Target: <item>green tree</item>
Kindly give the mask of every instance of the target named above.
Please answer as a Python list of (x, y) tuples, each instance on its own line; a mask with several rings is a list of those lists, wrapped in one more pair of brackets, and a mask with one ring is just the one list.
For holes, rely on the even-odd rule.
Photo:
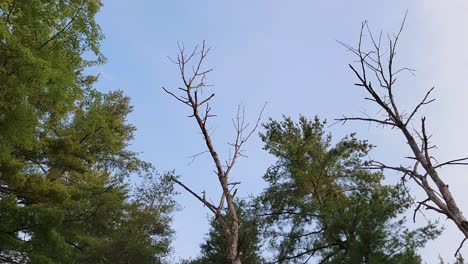
[[(171, 232), (169, 228), (169, 215), (174, 207), (170, 196), (173, 192), (167, 180), (155, 180), (150, 165), (139, 160), (134, 153), (125, 149), (132, 134), (134, 127), (124, 124), (125, 117), (130, 110), (127, 98), (116, 92), (104, 95), (93, 91), (88, 96), (61, 127), (56, 127), (53, 136), (41, 136), (34, 148), (28, 151), (17, 149), (13, 155), (24, 160), (17, 163), (17, 171), (2, 169), (2, 182), (3, 186), (0, 203), (0, 217), (7, 220), (0, 222), (0, 243), (2, 257), (13, 263), (18, 260), (36, 263), (105, 263), (112, 259), (111, 263), (126, 263), (126, 259), (138, 259), (137, 263), (157, 263), (155, 255), (164, 256), (168, 251)], [(123, 182), (126, 176), (140, 172), (150, 181), (133, 193)]]
[[(243, 264), (257, 264), (264, 263), (260, 254), (260, 248), (261, 244), (258, 219), (247, 202), (238, 200), (236, 203), (240, 221), (239, 230), (238, 254), (241, 256), (239, 258)], [(228, 263), (227, 250), (227, 242), (222, 231), (220, 224), (213, 217), (211, 220), (211, 227), (204, 242), (201, 245), (201, 256), (194, 260), (187, 262), (191, 264), (217, 264)]]
[(165, 258), (170, 251), (170, 244), (173, 232), (170, 226), (171, 220), (171, 214), (177, 205), (172, 198), (174, 191), (172, 183), (169, 179), (170, 174), (159, 176), (158, 174), (152, 173), (144, 176), (144, 180), (140, 185), (135, 188), (131, 194), (130, 202), (119, 206), (118, 217), (100, 232), (101, 237), (94, 241), (91, 248), (92, 254), (81, 254), (81, 259), (75, 263), (120, 263), (124, 264), (129, 263), (163, 263)]
[(322, 263), (420, 263), (421, 259), (416, 253), (417, 248), (423, 246), (427, 240), (435, 237), (439, 233), (432, 224), (410, 232), (404, 226), (404, 218), (398, 219), (399, 214), (403, 213), (410, 205), (410, 198), (406, 196), (403, 187), (382, 185), (383, 176), (381, 172), (371, 172), (363, 168), (362, 158), (366, 155), (371, 147), (366, 141), (360, 141), (352, 134), (333, 145), (331, 135), (325, 133), (323, 128), (325, 123), (316, 118), (312, 122), (301, 116), (297, 123), (287, 116), (281, 122), (270, 120), (264, 127), (266, 131), (261, 135), (266, 150), (278, 159), (276, 163), (270, 167), (264, 177), (269, 185), (258, 199), (258, 206), (272, 249), (276, 254), (274, 260), (280, 263), (303, 263), (312, 260)]
[[(0, 144), (2, 156), (2, 160), (8, 159), (10, 153), (18, 148), (30, 149), (36, 144), (38, 133), (53, 128), (61, 123), (74, 105), (76, 100), (81, 98), (83, 94), (83, 87), (92, 83), (96, 77), (83, 74), (85, 67), (104, 61), (99, 51), (99, 42), (102, 37), (99, 27), (94, 20), (94, 16), (101, 6), (101, 2), (96, 0), (80, 1), (76, 0), (62, 1), (10, 1), (0, 2), (0, 89), (1, 93), (0, 102), (0, 128)], [(91, 58), (87, 60), (82, 57), (85, 53)]]
[[(31, 1), (7, 1), (0, 1), (0, 263), (160, 263), (162, 258), (169, 250), (169, 239), (172, 232), (169, 227), (170, 213), (174, 208), (172, 198), (173, 190), (163, 178), (159, 179), (149, 164), (142, 162), (134, 152), (127, 150), (136, 128), (126, 122), (126, 118), (131, 109), (128, 98), (118, 91), (103, 94), (91, 88), (96, 76), (84, 74), (87, 67), (104, 62), (98, 46), (103, 35), (93, 18), (101, 5), (99, 0)], [(156, 190), (162, 188), (167, 191), (151, 194), (149, 189), (132, 192), (130, 188), (123, 180), (132, 173), (142, 173)]]

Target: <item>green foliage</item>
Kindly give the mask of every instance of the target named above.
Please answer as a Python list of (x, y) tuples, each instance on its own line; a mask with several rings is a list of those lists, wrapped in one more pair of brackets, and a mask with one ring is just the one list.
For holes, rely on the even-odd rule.
[[(39, 131), (54, 127), (66, 115), (77, 99), (81, 97), (82, 91), (81, 87), (91, 84), (96, 78), (82, 74), (85, 67), (102, 61), (99, 51), (99, 42), (102, 37), (99, 27), (94, 20), (94, 16), (101, 6), (100, 2), (95, 0), (83, 1), (74, 0), (62, 1), (7, 1), (0, 2), (0, 89), (1, 93), (0, 102), (0, 128), (0, 144), (2, 153), (12, 151), (17, 147), (28, 149), (33, 148), (35, 136)], [(91, 60), (82, 59), (85, 53), (94, 54), (96, 58)], [(68, 24), (74, 16), (72, 23)]]
[(112, 222), (108, 222), (99, 233), (100, 237), (91, 237), (92, 241), (88, 249), (89, 253), (80, 255), (81, 259), (77, 260), (75, 263), (163, 263), (163, 259), (169, 252), (171, 239), (173, 232), (169, 226), (172, 219), (170, 216), (176, 205), (173, 199), (171, 198), (174, 193), (172, 182), (168, 180), (170, 174), (160, 176), (153, 173), (145, 175), (144, 180), (133, 192), (131, 202), (119, 204), (119, 208), (116, 208), (118, 216), (114, 218)]
[(464, 264), (465, 262), (465, 261), (462, 255), (460, 254), (458, 254), (454, 263), (455, 264)]
[[(237, 212), (239, 213), (240, 225), (238, 250), (239, 249), (240, 258), (243, 264), (258, 264), (263, 263), (263, 261), (259, 254), (260, 252), (260, 237), (257, 217), (251, 210), (250, 205), (243, 201), (237, 201)], [(187, 263), (194, 264), (218, 264), (227, 263), (228, 257), (226, 249), (227, 245), (220, 224), (213, 218), (211, 221), (211, 227), (205, 240), (201, 245), (201, 256), (194, 260), (187, 261)]]
[[(125, 116), (130, 110), (127, 98), (116, 92), (104, 95), (94, 92), (87, 95), (95, 98), (86, 98), (61, 127), (56, 127), (51, 136), (46, 133), (41, 134), (35, 146), (30, 150), (17, 149), (11, 156), (21, 161), (16, 171), (2, 169), (2, 187), (0, 205), (1, 209), (0, 218), (9, 220), (0, 223), (0, 247), (5, 250), (0, 253), (9, 256), (22, 254), (32, 263), (103, 263), (108, 260), (112, 263), (125, 263), (130, 259), (142, 263), (157, 263), (155, 256), (163, 257), (169, 250), (169, 238), (172, 233), (169, 227), (169, 215), (175, 207), (170, 197), (173, 193), (172, 187), (167, 179), (157, 179), (151, 167), (137, 158), (135, 153), (125, 150), (134, 128), (124, 124)], [(126, 176), (140, 171), (147, 181), (132, 194), (129, 189), (122, 181)]]
[[(465, 262), (464, 257), (460, 254), (458, 254), (454, 262), (452, 263), (455, 264), (465, 264)], [(448, 264), (448, 263), (444, 261), (444, 260), (440, 255), (439, 258), (439, 264)]]
[[(127, 149), (135, 128), (126, 123), (127, 114), (132, 111), (128, 99), (120, 91), (103, 94), (91, 88), (97, 77), (84, 74), (87, 67), (104, 62), (98, 46), (102, 36), (94, 17), (101, 5), (99, 0), (31, 1), (7, 1), (0, 1), (0, 263), (160, 263), (169, 250), (169, 243), (172, 232), (169, 227), (171, 213), (174, 209), (172, 186), (168, 180), (154, 172), (151, 166), (138, 158), (137, 154)], [(146, 181), (134, 193), (124, 180), (127, 176), (140, 172)]]
[(433, 224), (413, 231), (407, 230), (404, 226), (404, 219), (397, 219), (410, 205), (410, 200), (401, 186), (388, 186), (382, 184), (383, 176), (381, 172), (373, 172), (363, 169), (362, 159), (371, 147), (367, 142), (356, 139), (354, 135), (346, 137), (333, 145), (331, 136), (325, 133), (323, 128), (325, 123), (316, 118), (312, 122), (301, 116), (297, 124), (290, 118), (285, 117), (281, 122), (271, 120), (264, 125), (265, 131), (261, 136), (267, 150), (278, 159), (277, 163), (269, 168), (264, 178), (269, 185), (258, 199), (257, 205), (272, 250), (276, 252), (275, 259), (281, 263), (303, 263), (312, 259), (322, 263), (420, 263), (421, 259), (416, 253), (416, 249), (424, 245), (428, 239), (432, 239), (439, 234)]

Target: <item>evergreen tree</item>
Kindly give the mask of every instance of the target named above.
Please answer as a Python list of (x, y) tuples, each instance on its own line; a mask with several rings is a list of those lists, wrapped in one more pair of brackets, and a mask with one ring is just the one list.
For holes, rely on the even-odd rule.
[(311, 261), (319, 263), (421, 263), (421, 258), (416, 254), (416, 249), (424, 245), (427, 240), (435, 237), (439, 233), (432, 224), (414, 231), (410, 231), (404, 227), (404, 220), (397, 217), (410, 206), (410, 199), (400, 186), (382, 185), (383, 176), (381, 172), (372, 172), (363, 168), (362, 158), (367, 154), (371, 146), (365, 141), (360, 141), (352, 134), (333, 145), (331, 136), (323, 131), (324, 123), (317, 118), (312, 122), (301, 116), (298, 124), (290, 118), (286, 117), (280, 122), (271, 120), (264, 125), (265, 131), (261, 136), (267, 150), (279, 160), (270, 167), (264, 177), (269, 185), (256, 202), (272, 248), (275, 253), (274, 261), (281, 263), (305, 263)]
[[(261, 243), (258, 223), (258, 219), (255, 214), (251, 209), (249, 204), (245, 201), (239, 201), (238, 199), (237, 204), (240, 222), (240, 228), (238, 250), (242, 263), (247, 264), (259, 264), (264, 262), (260, 255), (260, 249)], [(201, 245), (201, 256), (195, 260), (187, 261), (187, 263), (194, 264), (217, 264), (228, 263), (226, 248), (226, 241), (223, 235), (222, 230), (218, 222), (214, 218), (211, 221), (211, 227), (205, 240)]]
[[(101, 5), (99, 0), (31, 1), (8, 1), (0, 1), (0, 263), (160, 263), (162, 258), (169, 250), (169, 239), (172, 232), (169, 227), (170, 213), (174, 208), (172, 187), (165, 179), (157, 177), (150, 165), (140, 160), (135, 152), (127, 150), (135, 128), (126, 122), (126, 118), (131, 109), (128, 98), (118, 91), (102, 94), (91, 87), (97, 76), (84, 74), (87, 68), (105, 61), (98, 48), (102, 35), (94, 17)], [(125, 177), (135, 173), (142, 173), (155, 189), (134, 192), (124, 183)], [(165, 192), (156, 192), (162, 187)]]

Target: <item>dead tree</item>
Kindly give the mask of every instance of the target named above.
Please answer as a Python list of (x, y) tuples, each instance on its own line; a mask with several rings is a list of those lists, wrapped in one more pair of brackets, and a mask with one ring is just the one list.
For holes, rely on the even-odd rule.
[(176, 59), (171, 59), (179, 68), (182, 81), (182, 86), (178, 88), (179, 92), (175, 93), (163, 87), (164, 91), (191, 109), (191, 113), (190, 117), (195, 119), (199, 129), (202, 134), (207, 150), (193, 156), (193, 159), (204, 153), (209, 153), (215, 166), (215, 173), (219, 182), (222, 192), (217, 205), (214, 204), (207, 199), (205, 190), (201, 196), (177, 179), (173, 177), (173, 181), (190, 193), (212, 212), (220, 225), (227, 243), (228, 263), (235, 264), (241, 264), (241, 259), (238, 251), (239, 229), (239, 219), (234, 198), (237, 191), (236, 186), (241, 182), (230, 182), (230, 173), (239, 157), (243, 156), (243, 145), (247, 141), (257, 128), (259, 124), (263, 110), (263, 108), (254, 126), (249, 130), (249, 125), (245, 120), (245, 113), (239, 106), (237, 116), (233, 119), (233, 123), (235, 130), (235, 137), (234, 142), (229, 144), (232, 148), (232, 153), (227, 161), (222, 162), (213, 143), (211, 134), (207, 127), (207, 123), (210, 118), (214, 116), (211, 112), (210, 102), (214, 96), (214, 92), (207, 96), (203, 94), (203, 90), (210, 87), (206, 83), (206, 75), (213, 70), (211, 69), (206, 70), (202, 68), (206, 58), (210, 50), (203, 41), (202, 47), (196, 46), (191, 52), (187, 53), (183, 45), (178, 45), (179, 51)]
[[(399, 39), (404, 26), (406, 15), (398, 33), (391, 36), (387, 34), (385, 42), (389, 44), (383, 48), (382, 41), (382, 32), (377, 37), (373, 35), (366, 22), (362, 23), (358, 46), (354, 47), (341, 43), (345, 47), (357, 57), (357, 66), (349, 65), (358, 80), (355, 85), (366, 90), (369, 95), (366, 99), (376, 104), (380, 110), (381, 116), (368, 116), (354, 117), (344, 116), (337, 120), (344, 123), (348, 121), (364, 121), (399, 130), (406, 141), (413, 154), (408, 159), (414, 161), (414, 165), (407, 167), (402, 165), (392, 166), (376, 161), (371, 161), (368, 169), (393, 170), (403, 174), (402, 179), (410, 178), (422, 189), (427, 197), (418, 202), (413, 217), (413, 221), (417, 212), (422, 208), (441, 214), (452, 221), (465, 236), (455, 254), (456, 256), (468, 237), (468, 223), (459, 208), (448, 186), (439, 174), (439, 169), (445, 166), (456, 165), (468, 165), (468, 157), (455, 159), (440, 163), (431, 155), (431, 151), (434, 147), (430, 142), (430, 136), (427, 129), (426, 118), (421, 116), (419, 122), (416, 118), (422, 107), (434, 101), (431, 97), (432, 88), (427, 91), (423, 97), (409, 113), (401, 110), (395, 99), (395, 85), (399, 74), (403, 72), (413, 73), (414, 69), (406, 68), (395, 68), (395, 62), (396, 50)], [(368, 35), (370, 48), (364, 48), (364, 32)]]

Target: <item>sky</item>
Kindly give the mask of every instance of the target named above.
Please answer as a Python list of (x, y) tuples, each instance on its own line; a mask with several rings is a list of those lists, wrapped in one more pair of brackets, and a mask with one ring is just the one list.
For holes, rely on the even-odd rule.
[[(100, 78), (98, 88), (104, 91), (120, 89), (130, 96), (134, 109), (127, 120), (138, 128), (131, 149), (140, 153), (143, 159), (153, 163), (159, 171), (175, 170), (183, 182), (198, 192), (206, 191), (208, 197), (216, 200), (220, 192), (209, 155), (198, 156), (193, 163), (188, 157), (204, 150), (203, 141), (194, 121), (188, 117), (189, 109), (166, 94), (160, 87), (176, 89), (180, 83), (177, 67), (167, 58), (177, 55), (177, 43), (182, 42), (189, 48), (204, 41), (212, 48), (205, 66), (215, 69), (208, 75), (209, 88), (216, 94), (212, 106), (215, 117), (210, 120), (215, 145), (223, 159), (228, 159), (229, 149), (227, 143), (233, 141), (234, 133), (231, 120), (235, 115), (238, 105), (245, 107), (247, 119), (254, 123), (263, 105), (268, 102), (263, 118), (279, 119), (284, 115), (296, 118), (301, 114), (311, 118), (316, 115), (330, 122), (344, 115), (375, 114), (377, 109), (364, 99), (365, 93), (353, 85), (355, 78), (347, 65), (356, 59), (336, 41), (357, 44), (361, 22), (366, 20), (375, 32), (397, 32), (406, 11), (408, 15), (398, 51), (397, 64), (416, 69), (416, 76), (402, 76), (398, 83), (397, 98), (407, 110), (434, 85), (436, 101), (425, 109), (433, 141), (438, 147), (433, 154), (441, 160), (468, 156), (468, 109), (465, 102), (468, 98), (468, 15), (468, 2), (460, 0), (442, 1), (433, 0), (417, 1), (402, 0), (386, 1), (364, 0), (347, 1), (273, 0), (250, 0), (228, 1), (200, 0), (144, 1), (104, 0), (104, 6), (97, 18), (106, 37), (102, 44), (102, 50), (109, 62), (99, 68)], [(209, 211), (191, 196), (181, 190), (177, 199), (183, 208), (174, 217), (175, 238), (173, 242), (174, 256), (182, 258), (195, 257), (199, 254), (199, 245), (208, 230)], [(410, 152), (400, 134), (395, 131), (379, 128), (362, 123), (329, 126), (328, 130), (338, 139), (352, 132), (378, 146), (371, 154), (371, 158), (399, 165)], [(261, 177), (275, 160), (262, 149), (262, 142), (255, 134), (245, 146), (247, 158), (240, 159), (232, 174), (235, 181), (241, 181), (238, 194), (241, 198), (257, 194), (266, 186)], [(420, 251), (426, 263), (435, 263), (439, 254), (450, 260), (463, 237), (451, 222), (440, 219), (445, 228), (444, 234)], [(461, 168), (443, 170), (443, 176), (463, 211), (468, 212), (468, 170)], [(386, 176), (390, 183), (399, 177), (390, 171)], [(468, 245), (461, 252), (468, 257)], [(424, 223), (424, 217), (418, 217), (419, 223)], [(434, 220), (438, 215), (427, 214)]]

